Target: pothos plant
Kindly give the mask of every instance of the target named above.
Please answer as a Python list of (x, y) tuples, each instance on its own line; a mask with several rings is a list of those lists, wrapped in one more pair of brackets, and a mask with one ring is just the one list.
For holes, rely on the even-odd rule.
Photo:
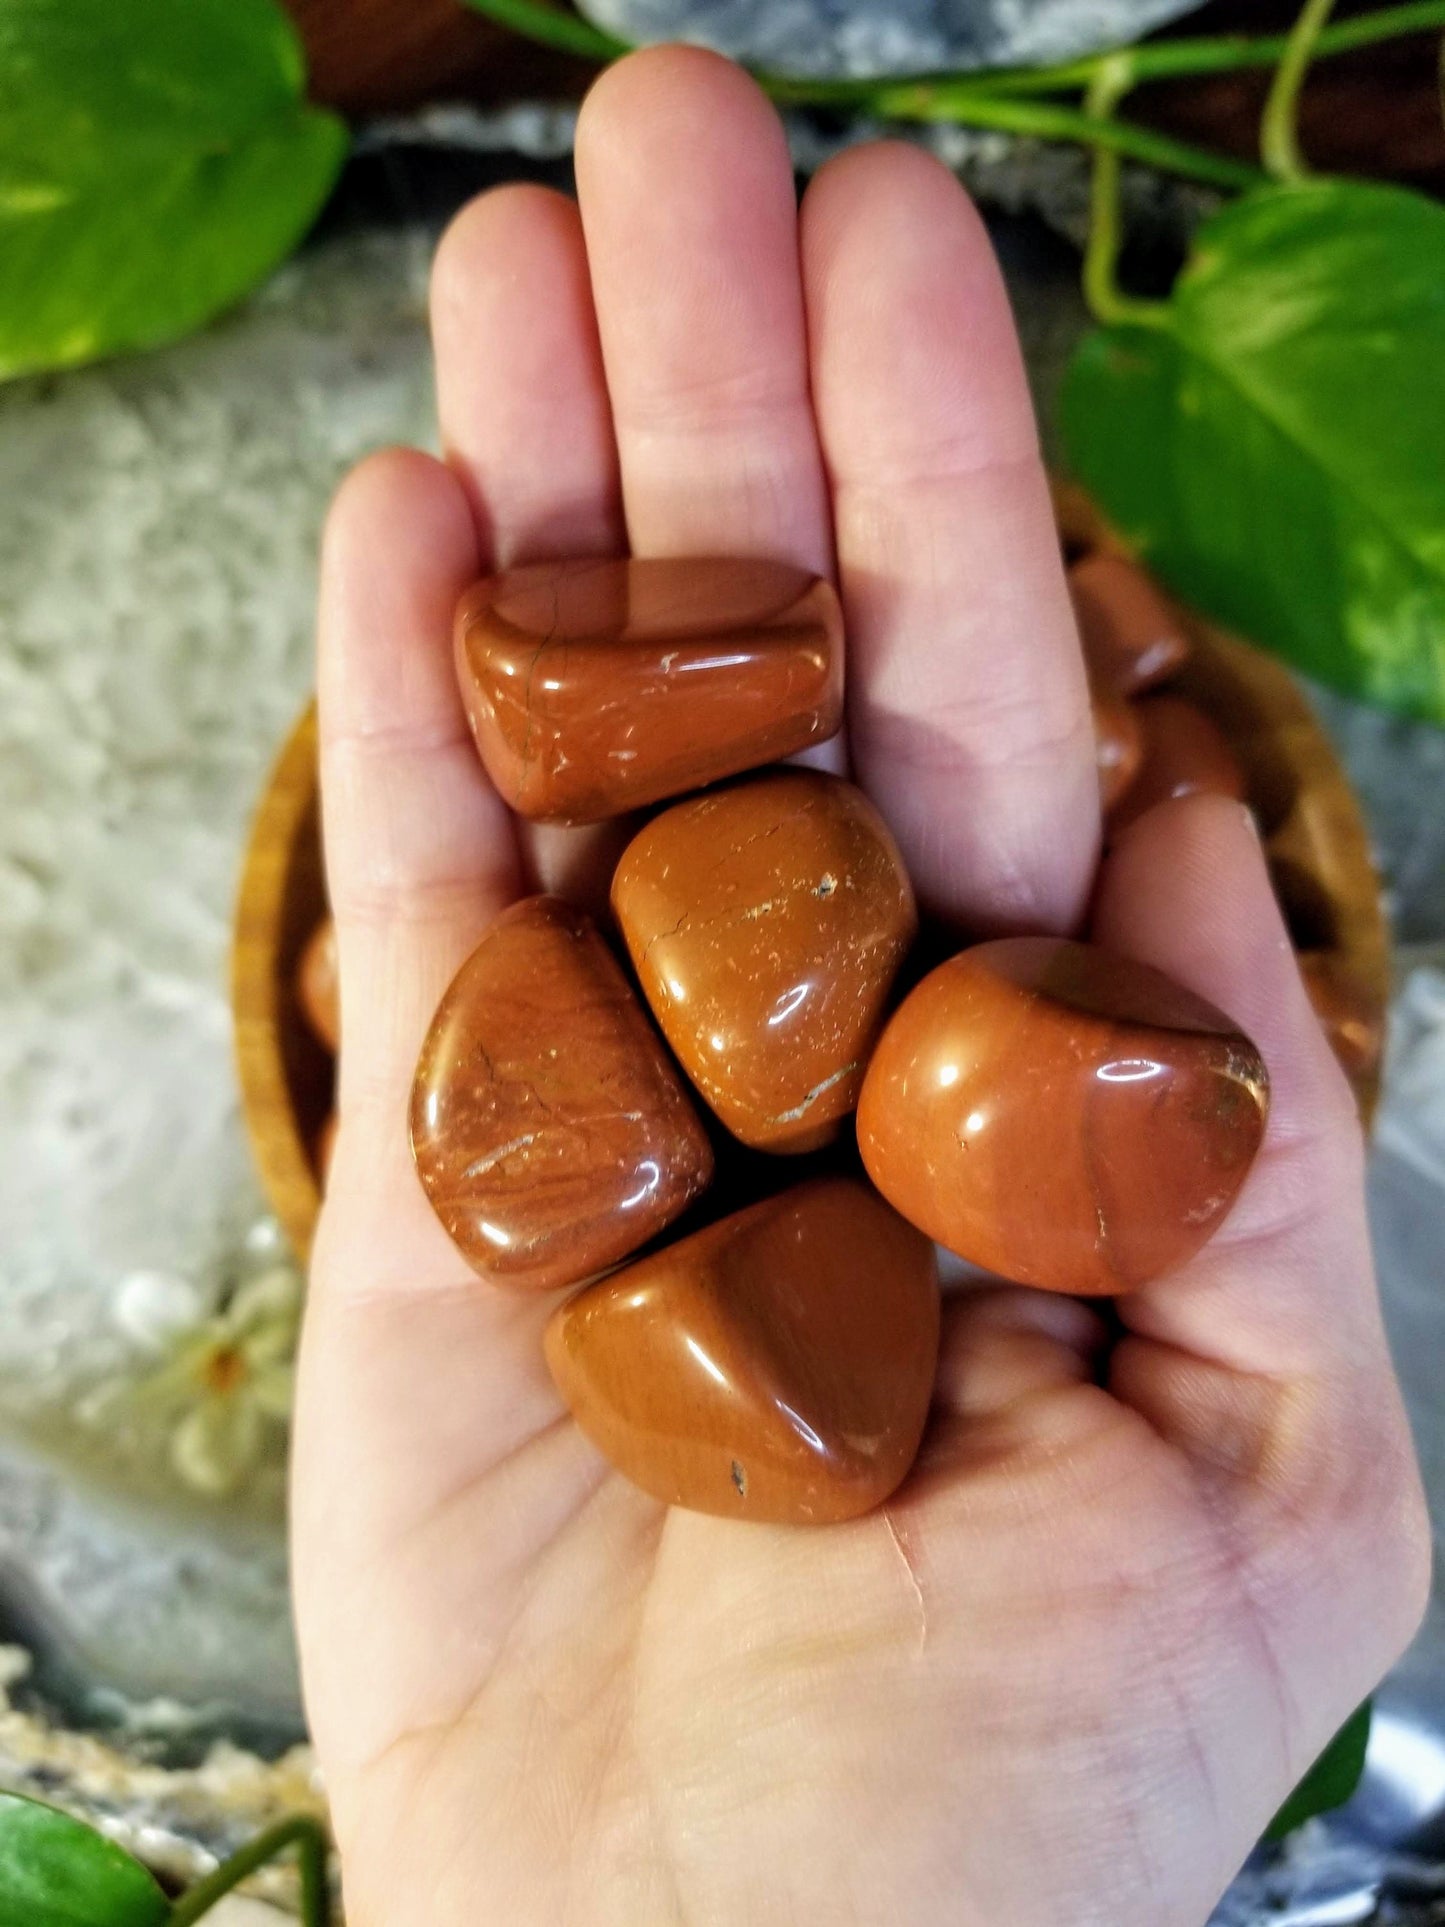
[[(283, 1821), (262, 1834), (175, 1900), (169, 1898), (148, 1869), (118, 1844), (76, 1818), (48, 1804), (13, 1793), (0, 1793), (0, 1927), (186, 1927), (201, 1920), (259, 1868), (294, 1849), (299, 1859), (301, 1927), (332, 1927), (325, 1833), (315, 1820), (300, 1815)], [(1363, 1772), (1370, 1722), (1369, 1705), (1358, 1710), (1282, 1807), (1265, 1837), (1276, 1841), (1313, 1816), (1343, 1803), (1352, 1794)]]
[[(1415, 0), (1330, 24), (1331, 0), (1308, 0), (1289, 35), (1186, 37), (1146, 42), (1052, 67), (864, 81), (756, 75), (779, 104), (853, 111), (882, 121), (951, 123), (1088, 146), (1095, 158), (1083, 288), (1099, 326), (1079, 346), (1064, 381), (1061, 427), (1070, 464), (1129, 542), (1188, 599), (1344, 690), (1445, 723), (1445, 208), (1396, 186), (1312, 176), (1298, 143), (1296, 105), (1311, 60), (1445, 25), (1445, 0)], [(303, 59), (292, 25), (273, 0), (0, 0), (0, 290), (0, 379), (171, 341), (209, 320), (263, 278), (303, 236), (330, 191), (348, 148), (344, 124), (305, 101)], [(186, 1927), (274, 1856), (298, 1853), (303, 1927), (330, 1921), (324, 1833), (309, 1817), (282, 1821), (176, 1900), (117, 1844), (53, 1806), (0, 1793), (0, 1927)], [(1169, 298), (1141, 301), (1118, 286), (1120, 167), (1130, 159), (1232, 196), (1200, 230)], [(1131, 122), (1120, 109), (1139, 82), (1271, 66), (1257, 168)], [(1271, 1839), (1349, 1798), (1364, 1768), (1369, 1707), (1358, 1710), (1275, 1818)], [(556, 49), (606, 62), (630, 50), (624, 42), (541, 0), (467, 0), (497, 22)]]
[[(1088, 146), (1096, 158), (1085, 288), (1100, 326), (1079, 348), (1062, 389), (1061, 429), (1068, 462), (1127, 540), (1187, 599), (1341, 690), (1445, 723), (1445, 208), (1401, 187), (1311, 176), (1296, 137), (1295, 104), (1310, 60), (1445, 24), (1445, 0), (1415, 0), (1329, 23), (1331, 0), (1310, 0), (1291, 35), (1158, 39), (1046, 68), (864, 80), (757, 75), (779, 104), (851, 111), (894, 122), (947, 122)], [(68, 365), (182, 336), (240, 297), (293, 248), (325, 200), (348, 149), (344, 124), (305, 101), (302, 50), (275, 0), (0, 0), (0, 289), (0, 377)], [(1126, 158), (1234, 195), (1203, 228), (1167, 301), (1133, 300), (1117, 287), (1119, 168)], [(1121, 109), (1138, 82), (1274, 66), (1257, 167), (1132, 122)], [(544, 0), (468, 0), (496, 22), (560, 50), (607, 61), (628, 50), (624, 42)]]
[(0, 1923), (5, 1927), (187, 1927), (212, 1912), (218, 1902), (261, 1866), (294, 1848), (300, 1869), (300, 1917), (303, 1927), (329, 1927), (331, 1919), (325, 1834), (315, 1820), (299, 1816), (284, 1821), (261, 1835), (176, 1900), (169, 1898), (147, 1868), (112, 1840), (53, 1806), (14, 1794), (0, 1793)]
[[(1330, 26), (1331, 0), (1308, 0), (1289, 35), (1159, 39), (1047, 68), (875, 80), (804, 80), (763, 72), (757, 78), (780, 103), (850, 109), (884, 120), (953, 123), (1087, 145), (1096, 155), (1084, 289), (1099, 326), (1078, 348), (1063, 383), (1060, 427), (1069, 464), (1129, 544), (1187, 600), (1345, 692), (1445, 724), (1445, 207), (1398, 186), (1312, 176), (1298, 142), (1296, 106), (1310, 60), (1445, 24), (1445, 8), (1430, 3), (1381, 8)], [(1168, 300), (1133, 300), (1117, 286), (1120, 165), (1126, 157), (1235, 196), (1201, 228)], [(1127, 120), (1120, 106), (1140, 81), (1273, 66), (1257, 166), (1204, 150)], [(606, 61), (626, 50), (614, 37), (533, 0), (469, 0), (479, 11), (553, 46)]]

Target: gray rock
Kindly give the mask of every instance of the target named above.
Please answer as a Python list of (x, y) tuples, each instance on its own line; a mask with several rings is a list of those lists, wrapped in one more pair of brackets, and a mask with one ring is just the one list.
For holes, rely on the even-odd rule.
[(580, 9), (599, 26), (630, 41), (688, 40), (708, 45), (739, 59), (795, 75), (870, 76), (939, 69), (1048, 64), (1125, 43), (1192, 10), (1201, 0), (579, 0)]
[(1310, 693), (1344, 759), (1371, 828), (1397, 942), (1419, 944), (1445, 941), (1445, 748), (1445, 729), (1386, 713), (1311, 684)]
[(296, 1719), (278, 1448), (238, 1506), (209, 1504), (179, 1486), (165, 1459), (170, 1434), (153, 1425), (86, 1422), (94, 1395), (155, 1371), (116, 1317), (130, 1278), (164, 1272), (213, 1302), (253, 1266), (266, 1226), (239, 1119), (225, 978), (231, 907), (245, 826), (272, 754), (311, 687), (315, 554), (324, 504), (343, 470), (375, 445), (433, 433), (424, 287), (430, 234), (347, 237), (298, 257), (237, 315), (175, 350), (9, 387), (0, 396), (0, 1020), (0, 1614), (43, 1629), (82, 1681)]

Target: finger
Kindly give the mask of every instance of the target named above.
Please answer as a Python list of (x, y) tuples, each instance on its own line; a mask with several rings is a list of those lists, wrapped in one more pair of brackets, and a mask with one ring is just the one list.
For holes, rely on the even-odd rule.
[(1308, 1004), (1249, 812), (1227, 799), (1199, 796), (1158, 805), (1127, 832), (1105, 866), (1093, 925), (1099, 939), (1161, 968), (1232, 1015), (1259, 1045), (1271, 1078), (1272, 1104), (1263, 1147), (1235, 1206), (1210, 1244), (1186, 1267), (1117, 1303), (1127, 1331), (1111, 1356), (1108, 1389), (1190, 1460), (1197, 1488), (1235, 1509), (1234, 1527), (1258, 1620), (1291, 1655), (1295, 1676), (1315, 1683), (1301, 1699), (1298, 1723), (1306, 1759), (1414, 1634), (1428, 1586), (1428, 1534), (1409, 1432), (1382, 1329), (1365, 1221), (1361, 1138), (1352, 1098)]
[(780, 122), (756, 85), (734, 65), (701, 50), (672, 47), (646, 51), (618, 63), (597, 82), (583, 106), (577, 132), (578, 188), (619, 452), (628, 532), (636, 554), (723, 554), (779, 558), (826, 574), (832, 560), (824, 478), (810, 401), (792, 170)]
[(988, 1505), (986, 1474), (1002, 1474), (1005, 1486), (1027, 1485), (1019, 1469), (1045, 1461), (1090, 1463), (1090, 1440), (1116, 1427), (1123, 1414), (1096, 1382), (1109, 1343), (1106, 1324), (1086, 1302), (1029, 1288), (982, 1286), (944, 1294), (938, 1379), (920, 1458), (903, 1492), (912, 1504), (945, 1487), (958, 1498), (967, 1487), (975, 1501)]
[[(433, 286), (442, 425), (453, 468), (406, 456), (367, 466), (344, 487), (331, 521), (323, 567), (321, 694), (325, 809), (344, 989), (342, 1123), (317, 1242), (302, 1354), (293, 1502), (298, 1619), (306, 1649), (309, 1709), (333, 1760), (373, 1753), (388, 1735), (452, 1718), (471, 1696), (538, 1548), (584, 1500), (595, 1474), (562, 1415), (538, 1342), (547, 1304), (487, 1289), (449, 1244), (411, 1171), (405, 1124), (407, 1088), (424, 1028), (446, 983), (491, 918), (522, 885), (514, 823), (487, 782), (465, 724), (451, 658), (452, 613), (462, 589), (493, 562), (613, 547), (619, 538), (615, 468), (575, 214), (553, 196), (501, 192), (466, 211), (444, 241)], [(375, 1601), (377, 1560), (387, 1562), (381, 1609), (352, 1613), (353, 1600)], [(359, 1700), (351, 1685), (361, 1675), (377, 1689)]]
[(1375, 1357), (1381, 1342), (1363, 1208), (1362, 1147), (1352, 1099), (1308, 1002), (1251, 818), (1244, 808), (1223, 798), (1197, 797), (1163, 805), (1139, 820), (1111, 853), (1102, 873), (1092, 929), (1099, 942), (1157, 966), (1228, 1013), (1257, 1044), (1270, 1076), (1270, 1114), (1261, 1152), (1232, 1211), (1204, 1251), (1182, 1270), (1119, 1302), (1120, 1313), (1134, 1330), (1236, 1370), (1295, 1375), (1320, 1370), (1338, 1353), (1363, 1346)]
[(945, 1298), (936, 1401), (954, 1417), (967, 1421), (994, 1418), (1019, 1404), (1063, 1387), (1087, 1381), (1106, 1340), (1105, 1327), (1095, 1312), (1083, 1301), (1020, 1288), (983, 1288), (952, 1293)]
[(1098, 838), (1097, 779), (1083, 668), (1018, 345), (1004, 288), (984, 227), (959, 185), (940, 164), (910, 146), (879, 144), (850, 151), (821, 169), (803, 200), (801, 239), (815, 406), (832, 486), (835, 542), (850, 645), (849, 746), (856, 766), (899, 839), (924, 903), (980, 929), (1069, 929), (1083, 910)]
[[(416, 1582), (418, 1522), (482, 1508), (490, 1469), (546, 1432), (561, 1409), (540, 1357), (544, 1304), (487, 1288), (452, 1246), (418, 1185), (407, 1144), (406, 1108), (418, 1050), (436, 1004), (458, 966), (519, 884), (513, 821), (485, 778), (463, 716), (451, 659), (451, 618), (457, 597), (482, 566), (472, 514), (459, 479), (430, 457), (400, 450), (365, 462), (340, 489), (323, 544), (318, 676), (324, 828), (342, 986), (340, 1128), (315, 1245), (300, 1361), (293, 1485), (295, 1577), (312, 1715), (332, 1752), (352, 1750), (342, 1735), (431, 1711), (435, 1685), (417, 1655), (450, 1659), (458, 1625), (475, 1622), (481, 1543), (500, 1570), (526, 1563), (532, 1519), (427, 1548), (427, 1588)], [(377, 1594), (375, 1565), (382, 1557), (397, 1588), (416, 1583), (410, 1624), (353, 1613), (349, 1602)], [(537, 1520), (575, 1504), (576, 1480), (546, 1492)], [(378, 1688), (363, 1704), (346, 1687), (357, 1663)], [(338, 1636), (352, 1666), (338, 1669), (329, 1657)]]
[[(626, 548), (617, 457), (580, 218), (575, 202), (553, 191), (532, 185), (509, 185), (477, 197), (454, 219), (439, 245), (431, 282), (431, 323), (436, 362), (439, 423), (448, 461), (462, 481), (494, 567), (571, 556), (620, 553)], [(524, 824), (518, 827), (527, 887), (575, 894), (579, 878), (588, 886), (603, 866), (596, 833)]]
[(397, 450), (369, 459), (344, 482), (329, 517), (322, 557), (318, 668), (321, 773), (328, 884), (336, 926), (342, 995), (341, 1132), (332, 1184), (346, 1183), (348, 1124), (365, 1109), (381, 1115), (386, 1178), (409, 1197), (416, 1191), (399, 1122), (424, 1031), (442, 992), (488, 922), (516, 889), (517, 856), (510, 820), (481, 770), (463, 715), (452, 666), (450, 634), (454, 601), (480, 566), (474, 527), (461, 487), (443, 466), (421, 453)]
[(430, 287), (440, 429), (448, 461), (464, 483), (485, 548), (499, 567), (558, 557), (621, 552), (624, 542), (617, 460), (580, 221), (575, 204), (560, 194), (531, 185), (509, 185), (474, 199), (453, 221), (439, 245)]

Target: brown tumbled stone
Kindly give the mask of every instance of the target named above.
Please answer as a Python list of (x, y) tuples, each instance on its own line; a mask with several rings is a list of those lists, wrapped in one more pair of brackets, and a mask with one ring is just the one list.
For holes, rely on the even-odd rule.
[(1268, 1080), (1259, 1052), (1227, 1016), (1159, 972), (1096, 947), (1055, 937), (989, 942), (957, 955), (926, 977), (897, 1010), (877, 1046), (860, 1099), (857, 1134), (866, 1169), (886, 1198), (940, 1244), (979, 1266), (1025, 1284), (1088, 1296), (1125, 1293), (1184, 1263), (1205, 1243), (1231, 1206), (1259, 1148), (1268, 1112)]
[(1190, 643), (1178, 610), (1143, 569), (1117, 553), (1100, 550), (1071, 566), (1069, 583), (1085, 655), (1095, 682), (1127, 697), (1152, 687), (1175, 673), (1190, 655)]
[(1301, 953), (1298, 961), (1310, 1001), (1336, 1057), (1349, 1077), (1356, 1079), (1371, 1075), (1379, 1066), (1383, 1048), (1383, 1022), (1378, 1000), (1371, 997), (1367, 989), (1332, 952)]
[(1200, 793), (1216, 794), (1243, 801), (1247, 792), (1243, 768), (1219, 728), (1200, 708), (1180, 698), (1160, 694), (1134, 704), (1142, 736), (1142, 761), (1136, 777), (1109, 816), (1108, 832), (1115, 837), (1147, 810), (1168, 799)]
[(456, 622), (456, 661), (465, 707), (484, 765), (505, 802), (526, 817), (569, 822), (597, 821), (758, 766), (833, 736), (842, 720), (842, 621), (837, 597), (830, 584), (788, 564), (761, 560), (660, 558), (569, 561), (521, 568), (481, 581), (462, 598)]
[(1090, 698), (1099, 778), (1101, 808), (1107, 811), (1118, 803), (1137, 775), (1143, 755), (1142, 735), (1133, 704), (1113, 690), (1097, 686)]
[(334, 1110), (329, 1112), (316, 1136), (314, 1148), (314, 1164), (319, 1184), (324, 1192), (334, 1152), (338, 1127), (338, 1117)]
[(334, 1054), (338, 1050), (340, 1029), (339, 986), (334, 923), (328, 915), (317, 927), (303, 949), (297, 968), (297, 997), (309, 1026), (321, 1042)]
[(628, 846), (613, 881), (612, 901), (646, 996), (684, 1069), (730, 1132), (750, 1146), (776, 1152), (801, 1152), (826, 1142), (853, 1107), (890, 988), (918, 926), (913, 893), (896, 846), (880, 816), (862, 792), (840, 779), (806, 769), (775, 772), (674, 806), (650, 822)]
[(833, 1178), (798, 1185), (642, 1260), (578, 1294), (553, 1315), (544, 1340), (550, 1371), (583, 1430), (615, 1466), (641, 1488), (668, 1503), (738, 1519), (823, 1524), (855, 1516), (884, 1501), (905, 1477), (916, 1455), (932, 1393), (939, 1340), (939, 1296), (934, 1254), (928, 1242), (857, 1179)]
[(704, 1190), (713, 1172), (710, 1146), (683, 1086), (616, 960), (586, 915), (554, 898), (534, 896), (511, 907), (492, 925), (447, 991), (424, 1042), (411, 1097), (411, 1141), (419, 1177), (440, 1220), (470, 1263), (498, 1282), (538, 1289), (573, 1284), (632, 1253)]

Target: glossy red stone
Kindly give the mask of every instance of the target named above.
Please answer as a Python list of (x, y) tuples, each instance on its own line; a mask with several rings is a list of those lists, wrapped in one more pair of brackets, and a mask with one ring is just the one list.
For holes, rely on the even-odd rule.
[(537, 896), (514, 905), (491, 926), (445, 995), (423, 1045), (411, 1099), (411, 1141), (418, 1174), (436, 1214), (470, 1263), (497, 1282), (542, 1289), (573, 1284), (626, 1257), (678, 1215), (711, 1180), (712, 1151), (680, 1079), (616, 960), (586, 915), (554, 898)]
[(1205, 792), (1243, 801), (1247, 790), (1244, 771), (1218, 726), (1201, 709), (1179, 697), (1160, 695), (1146, 698), (1134, 705), (1142, 736), (1142, 758), (1138, 773), (1108, 817), (1108, 831), (1116, 836), (1150, 808), (1166, 800)]
[(1086, 659), (1094, 682), (1128, 697), (1153, 687), (1178, 671), (1191, 653), (1189, 638), (1179, 610), (1139, 566), (1116, 552), (1099, 550), (1073, 565), (1069, 572), (1069, 584)]
[(549, 1367), (584, 1432), (626, 1477), (664, 1502), (736, 1519), (815, 1524), (851, 1518), (884, 1501), (905, 1477), (916, 1455), (933, 1391), (939, 1336), (938, 1282), (932, 1246), (859, 1180), (835, 1178), (806, 1183), (730, 1216), (581, 1292), (553, 1315), (544, 1340)]
[(324, 1193), (335, 1148), (339, 1120), (334, 1110), (328, 1114), (316, 1136), (314, 1148), (314, 1164), (319, 1184)]
[(1299, 965), (1312, 1006), (1340, 1064), (1352, 1079), (1367, 1078), (1378, 1069), (1383, 1050), (1383, 1020), (1378, 1001), (1338, 957), (1328, 952), (1307, 952), (1299, 956)]
[(778, 759), (835, 734), (842, 720), (842, 621), (837, 596), (829, 583), (785, 563), (724, 557), (570, 561), (516, 569), (477, 583), (460, 602), (456, 625), (456, 661), (465, 707), (482, 760), (504, 801), (527, 818), (579, 823), (609, 817)]
[(926, 977), (895, 1013), (877, 1046), (860, 1099), (857, 1136), (866, 1168), (884, 1196), (937, 1242), (978, 1266), (1025, 1284), (1086, 1295), (1123, 1294), (1187, 1262), (1222, 1222), (1246, 1177), (1264, 1133), (1269, 1086), (1260, 1053), (1227, 1016), (1155, 970), (1093, 946), (1051, 937), (989, 942), (959, 954)]
[(1137, 775), (1143, 756), (1142, 735), (1133, 704), (1112, 690), (1095, 688), (1091, 703), (1099, 779), (1101, 808), (1106, 811), (1118, 803)]
[(651, 821), (630, 844), (613, 879), (613, 905), (645, 994), (684, 1069), (726, 1127), (745, 1144), (775, 1152), (802, 1152), (826, 1142), (853, 1107), (891, 986), (917, 929), (913, 892), (895, 843), (875, 808), (855, 786), (820, 772), (797, 769), (772, 773), (676, 805)]
[(338, 965), (334, 923), (328, 915), (317, 927), (303, 949), (297, 968), (297, 996), (308, 1024), (318, 1039), (334, 1054), (339, 1046), (340, 1022)]

